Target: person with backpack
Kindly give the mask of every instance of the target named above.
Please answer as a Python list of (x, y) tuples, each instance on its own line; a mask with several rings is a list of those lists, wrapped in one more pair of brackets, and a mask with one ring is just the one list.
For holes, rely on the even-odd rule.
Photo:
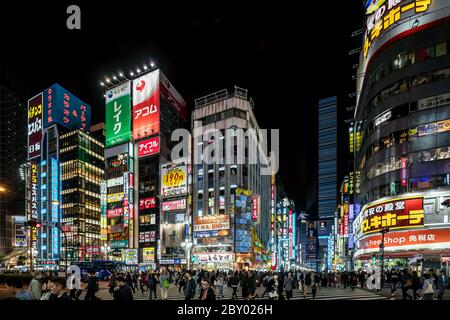
[(167, 300), (168, 298), (168, 292), (170, 285), (169, 277), (166, 270), (164, 269), (163, 269), (159, 278), (160, 287), (161, 295), (161, 299), (163, 300)]
[(157, 300), (157, 280), (154, 273), (150, 273), (147, 279), (147, 288), (149, 292), (149, 300), (152, 300), (152, 295), (153, 295), (155, 300)]
[(423, 299), (426, 300), (433, 300), (434, 291), (435, 287), (434, 281), (431, 279), (430, 274), (424, 274), (423, 293)]

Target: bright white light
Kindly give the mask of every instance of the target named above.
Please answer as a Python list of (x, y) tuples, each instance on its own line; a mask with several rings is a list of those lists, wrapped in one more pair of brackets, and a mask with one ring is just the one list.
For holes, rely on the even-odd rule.
[(150, 65), (152, 68), (156, 65), (152, 62), (151, 61)]
[(145, 69), (143, 70), (145, 70), (149, 69), (148, 68), (145, 64), (143, 68)]
[(139, 72), (140, 74), (141, 70), (139, 68), (136, 70), (138, 74)]
[(106, 98), (106, 95), (105, 94), (102, 96)]
[(99, 83), (101, 84), (99, 85), (104, 86), (104, 83), (102, 82)]
[(132, 72), (130, 72), (130, 76), (134, 76), (134, 73)]
[(114, 78), (112, 79), (117, 80), (117, 77), (115, 76), (112, 77)]
[(110, 79), (108, 77), (106, 80), (107, 83), (110, 83)]
[(119, 73), (119, 76), (122, 77), (123, 77), (123, 73)]

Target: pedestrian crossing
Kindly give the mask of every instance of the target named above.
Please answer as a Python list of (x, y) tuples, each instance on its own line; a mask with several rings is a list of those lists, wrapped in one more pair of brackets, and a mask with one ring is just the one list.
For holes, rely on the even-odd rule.
[[(307, 288), (307, 294), (305, 299), (303, 292), (298, 289), (294, 289), (291, 300), (386, 300), (387, 297), (375, 294), (375, 293), (357, 288), (353, 291), (349, 288), (344, 289), (342, 288), (325, 288), (317, 289), (315, 298), (312, 294), (311, 288)], [(168, 300), (184, 300), (184, 295), (183, 290), (179, 291), (179, 288), (175, 286), (170, 286), (168, 293)], [(216, 294), (217, 300), (232, 300), (232, 288), (224, 286), (224, 295), (223, 299), (218, 298), (218, 291), (216, 288)], [(259, 287), (256, 291), (257, 295), (255, 299), (256, 301), (267, 300), (270, 298), (267, 292), (263, 297), (264, 287)], [(147, 291), (143, 294), (140, 290), (136, 290), (134, 294), (134, 300), (149, 300), (149, 292)], [(111, 300), (112, 298), (107, 289), (103, 288), (97, 293), (97, 297), (103, 300)], [(243, 300), (241, 288), (238, 288), (237, 294), (238, 296), (237, 300)], [(159, 287), (157, 290), (157, 300), (161, 300), (161, 293)], [(198, 299), (199, 294), (199, 290), (196, 291), (195, 299)], [(84, 293), (80, 298), (84, 299)], [(286, 296), (284, 293), (284, 300), (286, 300)]]

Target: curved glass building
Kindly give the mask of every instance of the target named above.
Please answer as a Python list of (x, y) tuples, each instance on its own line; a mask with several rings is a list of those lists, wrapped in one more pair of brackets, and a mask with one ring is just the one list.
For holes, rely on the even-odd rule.
[(449, 220), (450, 208), (450, 2), (443, 0), (379, 0), (366, 3), (366, 28), (360, 57), (354, 130), (355, 134), (354, 156), (356, 185), (354, 230), (355, 238), (355, 259), (368, 260), (375, 254), (380, 253), (380, 245), (384, 229), (385, 257), (407, 259), (411, 262), (418, 261), (417, 266), (423, 267), (423, 260), (435, 267), (444, 267), (446, 254), (450, 254), (450, 225)]

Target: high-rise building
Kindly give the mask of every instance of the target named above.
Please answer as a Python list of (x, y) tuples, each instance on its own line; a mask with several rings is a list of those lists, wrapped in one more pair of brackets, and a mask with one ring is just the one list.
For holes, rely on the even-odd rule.
[(378, 244), (382, 237), (381, 233), (385, 231), (385, 258), (412, 258), (421, 254), (420, 267), (441, 267), (441, 256), (450, 254), (448, 241), (450, 208), (450, 142), (450, 8), (447, 0), (427, 1), (389, 1), (374, 7), (368, 7), (365, 18), (367, 22), (359, 64), (357, 88), (358, 98), (355, 113), (355, 183), (355, 219), (353, 226), (355, 233), (355, 258), (360, 266), (380, 250)]
[(90, 201), (95, 196), (87, 193), (92, 186), (92, 193), (96, 191), (89, 180), (96, 180), (89, 177), (91, 165), (86, 163), (94, 159), (101, 152), (101, 148), (95, 144), (87, 134), (90, 128), (90, 107), (71, 93), (56, 83), (43, 92), (35, 96), (28, 101), (28, 145), (29, 177), (30, 181), (26, 196), (28, 200), (27, 219), (39, 224), (30, 226), (30, 240), (31, 264), (34, 269), (53, 269), (63, 265), (67, 265), (70, 260), (78, 257), (70, 257), (65, 249), (70, 237), (72, 242), (81, 239), (83, 233), (89, 239), (94, 230), (90, 228), (84, 219), (92, 213)]
[[(238, 138), (240, 130), (254, 129), (259, 134), (259, 127), (253, 112), (253, 102), (247, 96), (246, 90), (235, 87), (234, 93), (229, 95), (226, 89), (195, 100), (195, 109), (192, 114), (193, 148), (193, 214), (194, 218), (193, 259), (194, 266), (199, 267), (230, 268), (241, 268), (247, 266), (256, 267), (270, 265), (271, 259), (266, 254), (264, 261), (255, 250), (254, 240), (263, 245), (265, 251), (269, 245), (271, 204), (271, 175), (262, 174), (267, 155), (260, 149), (252, 150), (252, 138), (247, 139), (246, 145), (238, 143), (243, 141)], [(211, 155), (225, 155), (227, 142), (235, 144), (229, 162), (207, 161), (209, 145), (215, 143), (217, 148)], [(252, 153), (259, 160), (249, 162)], [(207, 133), (212, 130), (216, 130), (212, 136)]]
[(14, 238), (14, 229), (13, 216), (21, 216), (25, 215), (25, 207), (24, 190), (25, 184), (20, 175), (19, 167), (26, 162), (27, 109), (25, 100), (23, 90), (12, 78), (10, 74), (6, 72), (0, 72), (0, 255), (8, 254), (15, 247)]
[[(176, 142), (171, 141), (171, 134), (175, 129), (187, 128), (187, 106), (186, 102), (161, 71), (157, 67), (134, 79), (110, 88), (106, 91), (106, 148), (105, 152), (106, 164), (106, 200), (107, 240), (114, 253), (111, 258), (121, 260), (127, 263), (153, 269), (160, 265), (171, 266), (182, 265), (187, 266), (187, 253), (183, 246), (187, 239), (190, 219), (187, 202), (187, 162), (171, 162), (171, 151)], [(171, 179), (176, 174), (177, 179)]]
[[(101, 258), (100, 222), (101, 218), (100, 187), (104, 177), (104, 144), (92, 135), (79, 130), (73, 130), (61, 135), (60, 140), (60, 152), (62, 191), (62, 224), (65, 235), (63, 233), (62, 256), (67, 250), (68, 260), (73, 261), (97, 260)], [(67, 236), (67, 248), (64, 241)]]

